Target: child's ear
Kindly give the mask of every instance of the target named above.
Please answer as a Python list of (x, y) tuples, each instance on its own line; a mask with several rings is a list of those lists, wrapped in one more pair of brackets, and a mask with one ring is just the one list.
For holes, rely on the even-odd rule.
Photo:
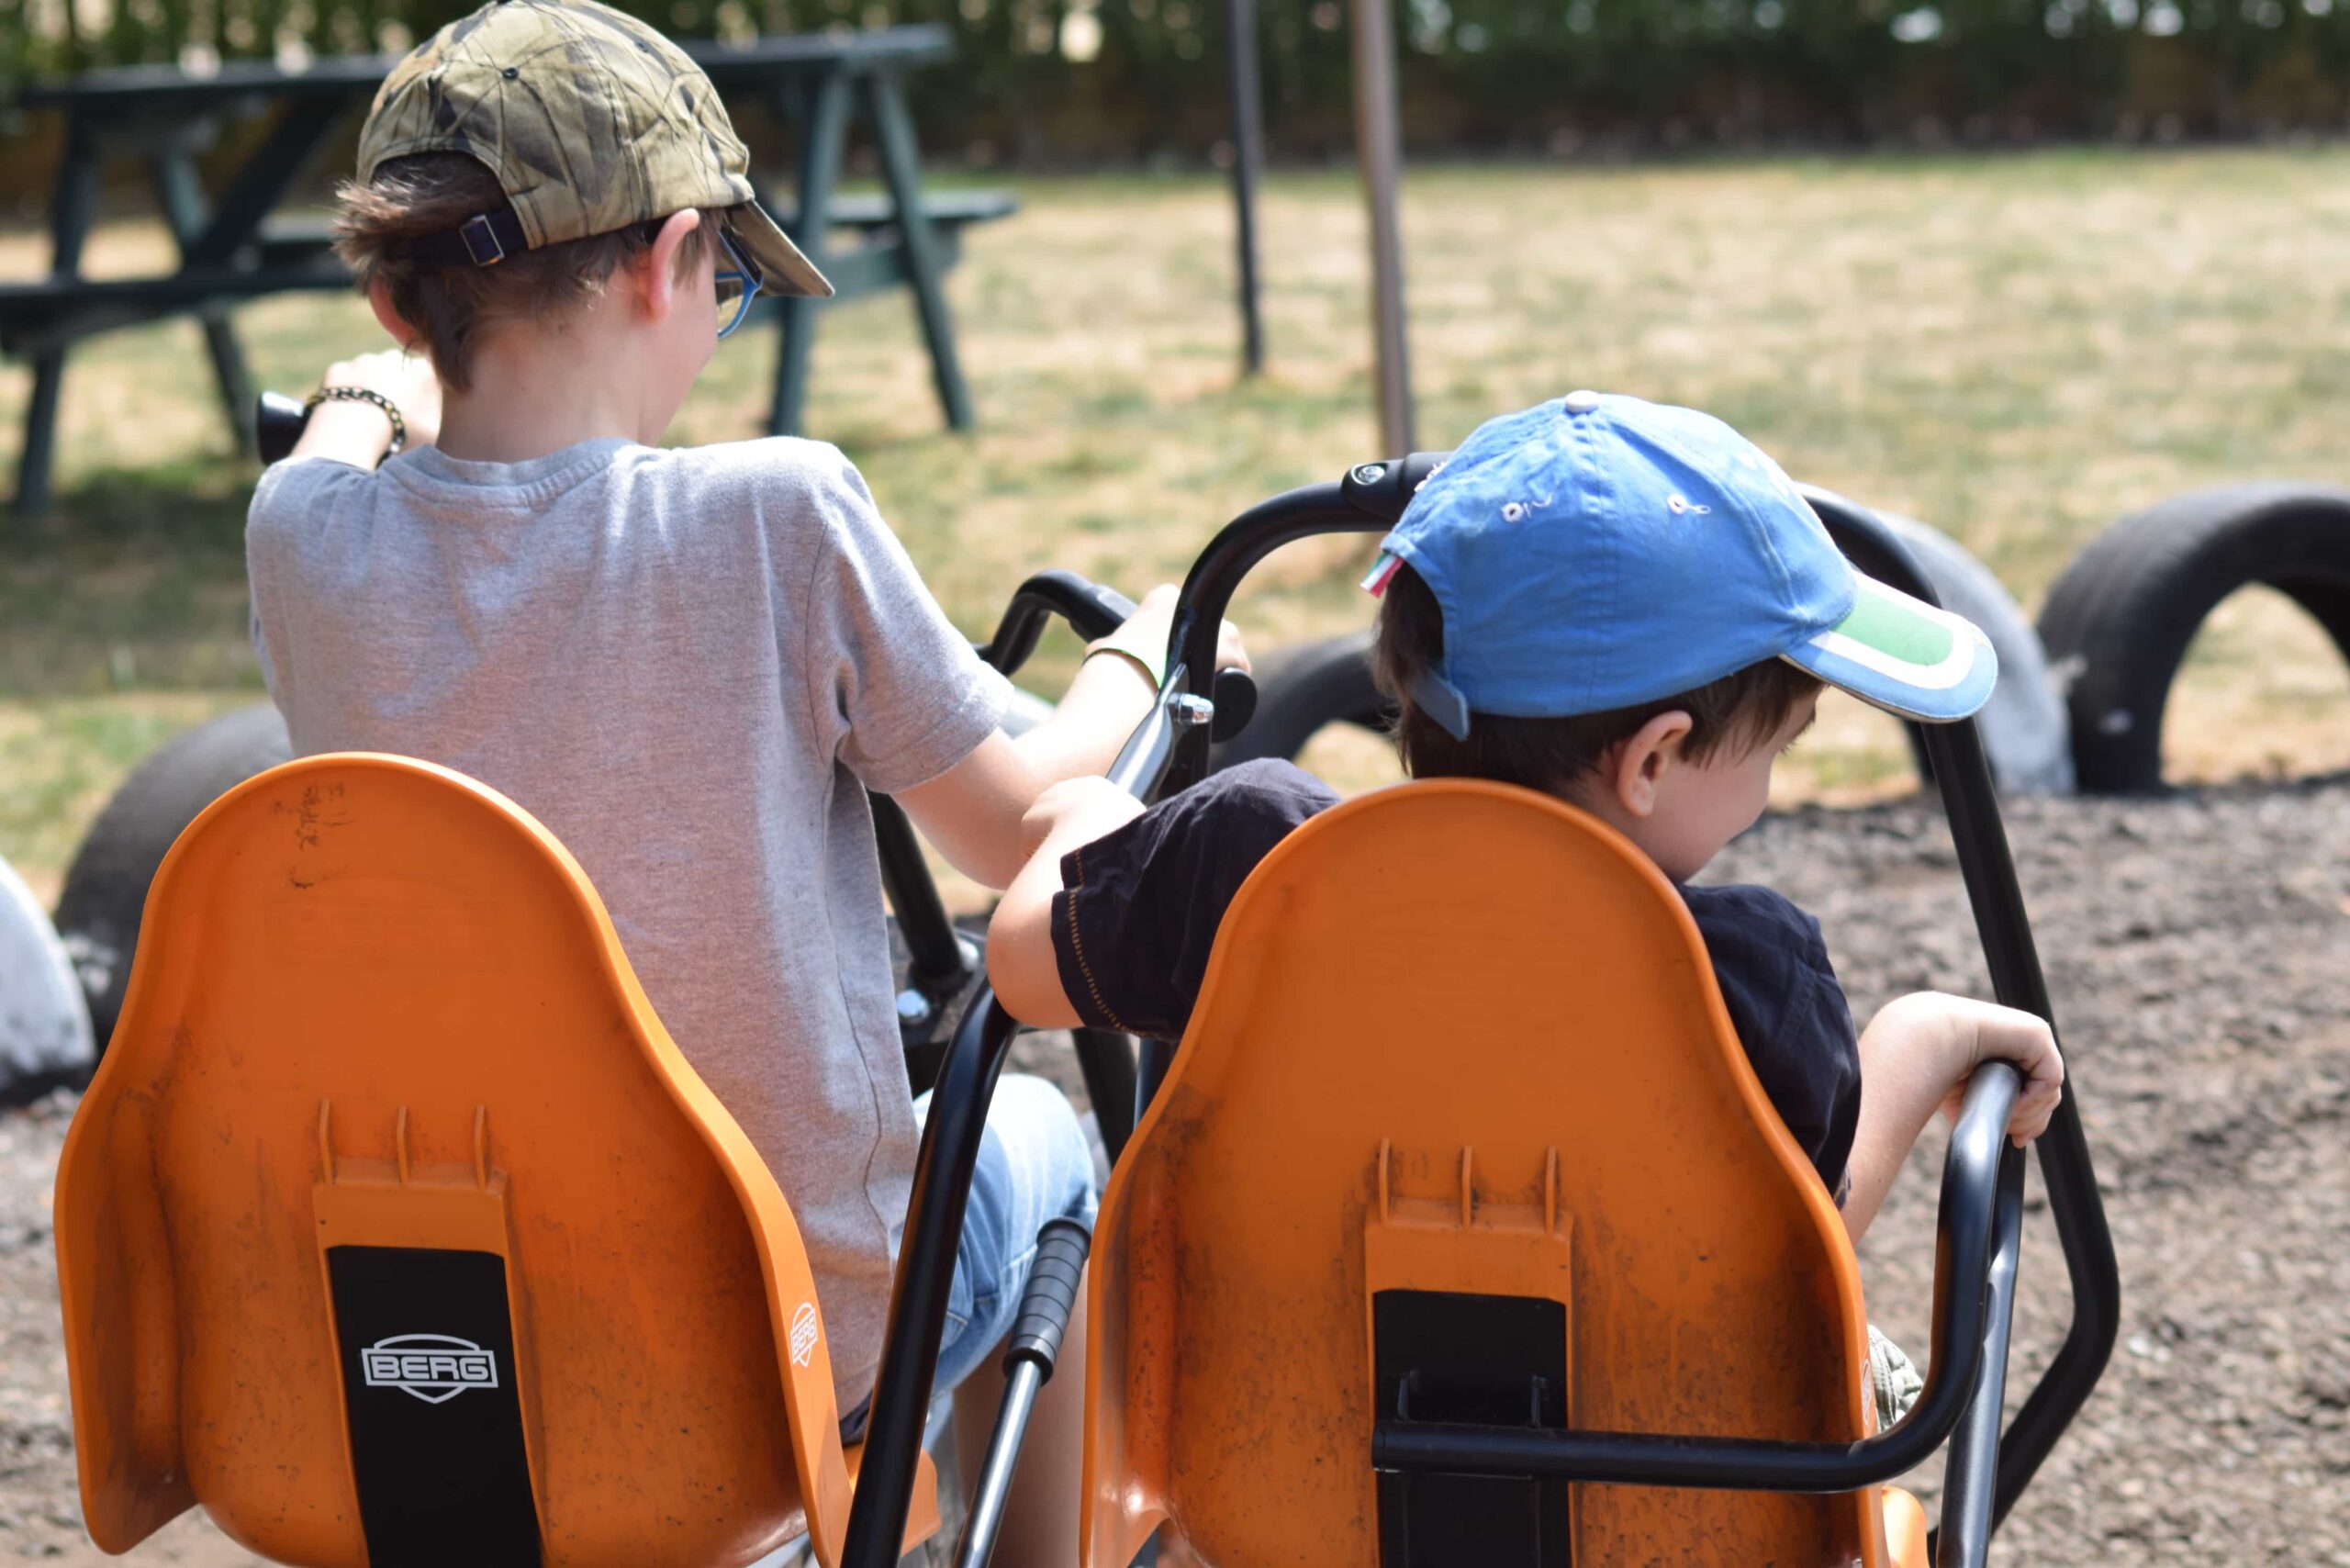
[(690, 209), (674, 213), (663, 221), (652, 243), (635, 263), (637, 291), (646, 318), (653, 322), (664, 320), (675, 305), (677, 292), (676, 259), (686, 236), (699, 226), (699, 213)]
[(1618, 805), (1633, 818), (1646, 820), (1656, 810), (1661, 782), (1682, 761), (1681, 745), (1695, 726), (1688, 712), (1675, 709), (1653, 716), (1637, 733), (1603, 754), (1598, 771)]
[(372, 309), (380, 326), (404, 351), (418, 352), (422, 345), (422, 335), (401, 316), (393, 303), (386, 286), (379, 277), (369, 285), (367, 296)]

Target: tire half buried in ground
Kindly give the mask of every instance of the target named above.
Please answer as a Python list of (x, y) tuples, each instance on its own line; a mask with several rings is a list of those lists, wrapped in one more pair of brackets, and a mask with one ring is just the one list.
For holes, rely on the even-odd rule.
[(86, 996), (96, 1046), (102, 1052), (121, 1008), (149, 885), (171, 845), (200, 812), (227, 790), (292, 756), (285, 724), (274, 707), (263, 705), (235, 711), (181, 734), (153, 753), (132, 772), (98, 816), (68, 870), (56, 913), (56, 927)]
[(2289, 481), (2219, 486), (2181, 495), (2118, 521), (2084, 549), (2053, 587), (2039, 621), (2042, 640), (2060, 678), (2068, 679), (2075, 766), (2081, 790), (2098, 793), (2151, 792), (2165, 787), (2161, 731), (2169, 693), (2188, 647), (2213, 608), (2241, 588), (2258, 584), (2283, 593), (2318, 622), (2346, 658), (2350, 658), (2350, 491)]
[(95, 1055), (84, 997), (46, 912), (5, 860), (0, 860), (0, 1104), (22, 1103), (60, 1084), (84, 1081), (95, 1064)]

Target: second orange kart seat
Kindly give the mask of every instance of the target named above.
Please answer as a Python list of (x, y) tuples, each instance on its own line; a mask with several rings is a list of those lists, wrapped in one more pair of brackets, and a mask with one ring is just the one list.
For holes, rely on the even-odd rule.
[[(857, 1462), (843, 1450), (820, 1304), (790, 1210), (758, 1156), (660, 1027), (581, 869), (546, 831), (507, 800), (451, 772), (398, 758), (336, 755), (280, 766), (217, 801), (182, 836), (154, 880), (123, 1019), (69, 1133), (56, 1187), (57, 1236), (84, 1519), (99, 1546), (119, 1553), (198, 1503), (238, 1542), (277, 1562), (345, 1568), (462, 1564), (745, 1564), (807, 1528), (823, 1563), (837, 1560)], [(934, 1529), (934, 1495), (924, 1462), (912, 1540)]]
[(1899, 1492), (1811, 1496), (1377, 1473), (1371, 1463), (1375, 1417), (1787, 1439), (1854, 1440), (1872, 1430), (1865, 1323), (1854, 1260), (1831, 1198), (1772, 1109), (1737, 1042), (1688, 912), (1655, 867), (1612, 830), (1554, 800), (1493, 783), (1411, 784), (1341, 804), (1302, 827), (1264, 859), (1226, 913), (1188, 1035), (1103, 1200), (1093, 1251), (1085, 1545), (1091, 1568), (1122, 1568), (1161, 1520), (1215, 1566), (1519, 1563), (1924, 1564), (1923, 1515)]

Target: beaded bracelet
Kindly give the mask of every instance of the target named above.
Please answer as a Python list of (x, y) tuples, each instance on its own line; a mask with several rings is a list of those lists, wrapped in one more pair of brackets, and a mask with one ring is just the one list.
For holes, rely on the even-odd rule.
[(385, 413), (391, 424), (392, 435), (386, 457), (398, 454), (406, 445), (407, 431), (405, 421), (399, 410), (388, 397), (369, 389), (347, 386), (327, 386), (312, 394), (306, 402), (306, 410), (313, 410), (327, 400), (363, 401), (375, 406)]

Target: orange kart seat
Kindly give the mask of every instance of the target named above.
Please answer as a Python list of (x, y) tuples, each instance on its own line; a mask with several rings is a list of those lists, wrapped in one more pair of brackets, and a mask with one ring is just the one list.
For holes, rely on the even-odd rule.
[(1293, 833), (1254, 871), (1224, 918), (1199, 1003), (1169, 1077), (1110, 1182), (1093, 1244), (1084, 1540), (1091, 1568), (1122, 1568), (1161, 1519), (1215, 1568), (1307, 1565), (1676, 1562), (1800, 1568), (1925, 1563), (1923, 1514), (1901, 1493), (1807, 1496), (1374, 1473), (1374, 1417), (1791, 1439), (1854, 1440), (1872, 1429), (1863, 1303), (1854, 1260), (1832, 1200), (1768, 1103), (1733, 1035), (1695, 924), (1664, 877), (1619, 834), (1557, 801), (1491, 782), (1408, 784), (1338, 805)]
[[(296, 760), (239, 786), (183, 834), (154, 879), (121, 1025), (69, 1132), (56, 1189), (57, 1241), (84, 1519), (99, 1546), (121, 1553), (195, 1503), (247, 1549), (286, 1563), (384, 1568), (423, 1563), (716, 1565), (749, 1562), (806, 1528), (826, 1565), (839, 1555), (858, 1456), (843, 1450), (822, 1319), (791, 1210), (743, 1133), (677, 1051), (645, 1001), (593, 888), (556, 840), (509, 801), (452, 772), (406, 759), (350, 754)], [(934, 1482), (924, 1460), (910, 1541), (935, 1529)]]

